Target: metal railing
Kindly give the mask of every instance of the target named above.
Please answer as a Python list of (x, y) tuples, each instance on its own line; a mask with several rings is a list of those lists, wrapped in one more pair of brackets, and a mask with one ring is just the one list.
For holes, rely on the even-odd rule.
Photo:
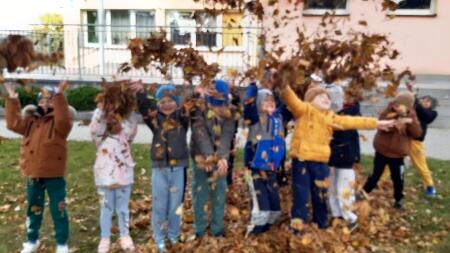
[[(152, 82), (164, 82), (164, 77), (155, 66), (150, 67), (148, 71), (133, 69), (126, 73), (118, 73), (119, 64), (130, 61), (131, 55), (127, 47), (128, 41), (133, 38), (138, 37), (144, 38), (149, 37), (151, 33), (163, 29), (167, 32), (166, 36), (179, 48), (191, 46), (200, 52), (208, 63), (218, 63), (222, 72), (218, 75), (222, 75), (230, 69), (242, 71), (256, 65), (261, 49), (257, 41), (262, 30), (255, 28), (224, 28), (216, 27), (212, 28), (206, 27), (136, 27), (131, 28), (114, 26), (85, 26), (65, 25), (63, 31), (44, 32), (37, 30), (0, 30), (0, 38), (4, 38), (10, 34), (20, 34), (28, 37), (33, 40), (36, 51), (50, 53), (60, 50), (64, 51), (64, 61), (60, 63), (62, 68), (56, 67), (52, 68), (44, 66), (38, 68), (29, 73), (22, 72), (18, 73), (4, 73), (5, 78), (26, 78), (48, 80), (57, 80), (62, 79), (78, 81), (99, 81), (102, 77), (107, 79), (118, 78), (137, 78)], [(173, 82), (181, 83), (183, 78), (181, 69), (171, 67), (169, 71)], [(102, 58), (100, 52), (99, 36), (104, 36), (104, 42), (103, 47), (104, 54)]]

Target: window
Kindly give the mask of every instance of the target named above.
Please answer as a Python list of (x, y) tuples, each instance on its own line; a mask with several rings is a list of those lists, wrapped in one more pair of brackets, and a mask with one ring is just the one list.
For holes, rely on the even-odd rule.
[(112, 10), (110, 11), (111, 15), (111, 42), (114, 46), (115, 45), (127, 44), (129, 39), (130, 39), (130, 33), (131, 29), (130, 24), (130, 16), (129, 11), (125, 10)]
[(207, 13), (202, 12), (200, 13), (196, 13), (197, 17), (193, 19), (193, 11), (181, 11), (171, 10), (166, 13), (166, 23), (169, 29), (169, 39), (176, 45), (187, 45), (191, 44), (198, 47), (219, 47), (219, 36), (220, 28), (218, 16), (213, 16)]
[(304, 3), (304, 9), (303, 14), (310, 15), (322, 15), (326, 13), (327, 12), (333, 12), (337, 15), (347, 15), (348, 13), (348, 6), (347, 0), (306, 0)]
[(388, 15), (419, 15), (417, 16), (424, 15), (424, 16), (431, 15), (435, 15), (436, 13), (436, 0), (391, 0), (395, 2), (396, 2), (398, 6), (396, 11), (390, 12), (389, 11)]
[(145, 38), (150, 37), (151, 33), (155, 30), (155, 17), (154, 12), (145, 11), (137, 11), (136, 14), (136, 37)]
[(100, 30), (98, 24), (99, 26), (99, 20), (97, 11), (87, 11), (86, 14), (87, 34), (87, 42), (90, 43), (97, 43), (99, 42), (99, 38)]
[(243, 15), (240, 13), (224, 13), (223, 16), (222, 24), (223, 28), (223, 46), (226, 47), (239, 47), (243, 45), (243, 29), (241, 25), (243, 20)]
[(98, 14), (96, 10), (83, 11), (83, 22), (85, 25), (85, 37), (84, 42), (91, 45), (99, 43), (99, 35), (103, 33), (106, 45), (123, 46), (127, 45), (129, 39), (135, 37), (140, 37), (144, 38), (149, 37), (151, 32), (155, 30), (155, 18), (154, 11), (117, 10), (105, 10), (105, 22), (104, 22), (106, 29), (101, 29), (99, 26)]
[(167, 14), (167, 25), (170, 31), (169, 32), (170, 40), (176, 45), (188, 45), (191, 43), (192, 31), (195, 30), (195, 20), (192, 19), (191, 16), (192, 13), (188, 11), (169, 11)]

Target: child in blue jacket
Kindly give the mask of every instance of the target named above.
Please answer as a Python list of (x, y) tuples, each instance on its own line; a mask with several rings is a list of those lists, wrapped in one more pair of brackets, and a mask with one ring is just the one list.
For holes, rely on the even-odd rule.
[(273, 93), (268, 89), (259, 89), (254, 82), (248, 87), (244, 101), (244, 119), (249, 128), (249, 136), (245, 148), (244, 161), (246, 167), (250, 169), (250, 174), (247, 178), (252, 199), (252, 205), (251, 220), (248, 229), (248, 234), (260, 234), (268, 230), (280, 215), (281, 211), (279, 192), (279, 186), (277, 180), (277, 172), (284, 157), (285, 152), (284, 129), (281, 114), (276, 111), (275, 99)]

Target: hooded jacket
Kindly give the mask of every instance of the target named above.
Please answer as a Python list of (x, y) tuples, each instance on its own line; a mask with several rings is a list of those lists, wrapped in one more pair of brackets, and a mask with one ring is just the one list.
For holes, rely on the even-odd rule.
[[(386, 157), (391, 158), (402, 158), (410, 154), (411, 146), (411, 140), (418, 137), (422, 135), (422, 130), (414, 109), (411, 109), (409, 115), (413, 122), (405, 125), (404, 131), (401, 131), (394, 127), (387, 131), (379, 130), (374, 137), (374, 141), (373, 145), (376, 151)], [(380, 115), (379, 119), (399, 119), (401, 116), (391, 116), (396, 114), (391, 107), (392, 106), (388, 106)]]
[(47, 178), (62, 177), (65, 175), (67, 159), (67, 138), (71, 130), (73, 116), (71, 116), (68, 104), (66, 98), (61, 94), (56, 94), (53, 99), (53, 111), (43, 116), (37, 113), (37, 106), (27, 106), (22, 115), (20, 111), (21, 106), (19, 100), (10, 98), (6, 99), (6, 114), (7, 128), (12, 131), (23, 136), (21, 145), (20, 156), (20, 166), (23, 174), (28, 177), (33, 178)]
[(178, 166), (183, 167), (188, 167), (189, 163), (189, 153), (187, 143), (187, 133), (189, 126), (189, 116), (182, 108), (177, 110), (170, 115), (166, 115), (159, 111), (156, 100), (147, 98), (147, 92), (137, 93), (138, 107), (145, 123), (151, 129), (153, 136), (150, 153), (153, 168), (165, 168)]

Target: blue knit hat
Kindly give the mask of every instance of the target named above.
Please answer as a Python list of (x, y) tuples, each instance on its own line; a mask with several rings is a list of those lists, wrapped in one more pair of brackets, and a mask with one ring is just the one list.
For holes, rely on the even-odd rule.
[(43, 97), (48, 98), (50, 98), (49, 99), (55, 96), (56, 92), (56, 88), (52, 86), (47, 85), (41, 88), (42, 91), (38, 93), (37, 98), (39, 102)]
[(161, 85), (157, 90), (155, 96), (158, 101), (160, 101), (162, 98), (167, 96), (174, 100), (176, 103), (178, 107), (180, 103), (179, 97), (176, 94), (176, 89), (174, 85), (172, 84), (167, 84), (165, 85)]
[(207, 103), (213, 106), (223, 106), (228, 104), (229, 90), (229, 86), (227, 82), (223, 80), (215, 80), (214, 83), (215, 89), (218, 93), (213, 95), (206, 94), (206, 99)]

